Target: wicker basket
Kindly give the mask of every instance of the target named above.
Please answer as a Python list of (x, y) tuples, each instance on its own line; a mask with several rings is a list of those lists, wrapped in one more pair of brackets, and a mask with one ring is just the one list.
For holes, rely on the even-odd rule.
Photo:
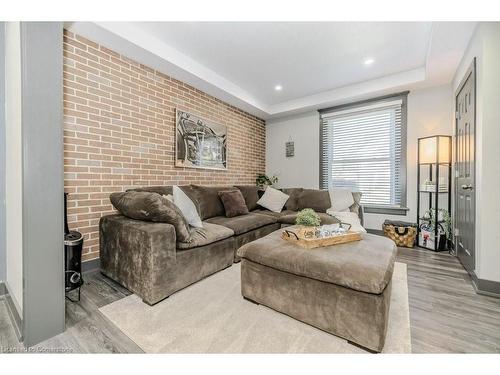
[(415, 244), (417, 233), (417, 225), (413, 223), (408, 222), (398, 221), (385, 220), (383, 224), (383, 231), (385, 236), (391, 239), (395, 242), (397, 246), (404, 247), (413, 248)]

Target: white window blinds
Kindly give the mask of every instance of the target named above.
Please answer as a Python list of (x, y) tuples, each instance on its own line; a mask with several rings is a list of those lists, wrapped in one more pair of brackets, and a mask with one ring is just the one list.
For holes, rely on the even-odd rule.
[(323, 190), (332, 187), (345, 188), (362, 192), (362, 204), (368, 206), (400, 207), (404, 204), (405, 184), (405, 174), (403, 159), (403, 148), (402, 99), (373, 103), (367, 106), (343, 109), (322, 114), (321, 131), (321, 182)]

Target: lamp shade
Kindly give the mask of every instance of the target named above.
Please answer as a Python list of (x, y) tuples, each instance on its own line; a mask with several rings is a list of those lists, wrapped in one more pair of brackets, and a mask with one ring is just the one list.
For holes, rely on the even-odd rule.
[(450, 158), (451, 154), (450, 150), (451, 144), (451, 138), (448, 136), (435, 136), (431, 137), (421, 138), (418, 140), (419, 154), (419, 164), (440, 163), (449, 163), (451, 162)]

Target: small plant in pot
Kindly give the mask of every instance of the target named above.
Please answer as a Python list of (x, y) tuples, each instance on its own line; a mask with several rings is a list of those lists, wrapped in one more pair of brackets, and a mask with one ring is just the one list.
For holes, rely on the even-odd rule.
[(436, 218), (438, 222), (438, 226), (442, 228), (448, 238), (451, 238), (451, 229), (452, 227), (451, 218), (448, 211), (445, 209), (438, 209), (436, 215), (436, 209), (432, 208), (424, 212), (423, 219), (428, 220), (430, 231), (434, 234)]
[(268, 186), (272, 186), (278, 182), (278, 177), (273, 175), (274, 176), (268, 176), (264, 174), (258, 174), (256, 178), (256, 186), (258, 186), (263, 189)]
[[(445, 209), (438, 209), (436, 213), (436, 208), (432, 208), (424, 212), (423, 219), (427, 221), (421, 227), (429, 231), (431, 234), (436, 236), (442, 234), (440, 233), (442, 230), (443, 237), (439, 236), (439, 242), (438, 249), (443, 250), (446, 248), (450, 248), (451, 244), (452, 234), (452, 225), (451, 218), (449, 212)], [(437, 220), (438, 232), (439, 233), (435, 233), (436, 222)]]
[(302, 231), (306, 237), (314, 235), (316, 227), (320, 226), (321, 222), (319, 215), (312, 209), (307, 208), (300, 211), (297, 215), (295, 222), (296, 225), (301, 226), (300, 230)]

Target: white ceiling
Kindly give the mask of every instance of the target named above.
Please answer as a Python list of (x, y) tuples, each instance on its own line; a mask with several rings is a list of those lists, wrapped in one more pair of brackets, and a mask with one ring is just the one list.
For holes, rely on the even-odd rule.
[[(142, 23), (142, 27), (171, 46), (233, 82), (264, 102), (271, 105), (348, 85), (424, 66), (432, 27), (431, 23)], [(376, 59), (374, 64), (368, 67), (364, 65), (364, 60), (369, 57)], [(282, 84), (284, 89), (279, 93), (274, 90), (275, 84)]]
[[(266, 118), (281, 116), (393, 91), (450, 83), (475, 27), (475, 23), (397, 22), (260, 23), (204, 22), (121, 22), (117, 23), (75, 23), (66, 25), (72, 30), (114, 49), (123, 54), (171, 75), (254, 114)], [(374, 63), (366, 67), (364, 60), (374, 58)], [(278, 92), (273, 88), (279, 84), (284, 88)]]

